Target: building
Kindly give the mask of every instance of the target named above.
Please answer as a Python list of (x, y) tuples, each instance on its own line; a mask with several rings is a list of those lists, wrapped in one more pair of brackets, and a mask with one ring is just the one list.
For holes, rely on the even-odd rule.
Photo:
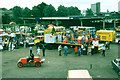
[(100, 12), (100, 2), (98, 2), (94, 4), (91, 4), (91, 10), (92, 10), (94, 14), (99, 14)]
[(82, 15), (85, 16), (86, 16), (86, 10), (82, 10)]
[(120, 14), (120, 0), (118, 3), (118, 11)]
[(9, 16), (13, 16), (13, 14), (12, 10), (2, 10), (2, 15), (7, 14), (9, 14)]

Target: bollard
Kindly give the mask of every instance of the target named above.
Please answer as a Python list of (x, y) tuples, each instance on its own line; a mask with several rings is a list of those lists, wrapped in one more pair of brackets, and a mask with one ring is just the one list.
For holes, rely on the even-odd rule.
[(90, 69), (92, 69), (92, 64), (90, 64)]

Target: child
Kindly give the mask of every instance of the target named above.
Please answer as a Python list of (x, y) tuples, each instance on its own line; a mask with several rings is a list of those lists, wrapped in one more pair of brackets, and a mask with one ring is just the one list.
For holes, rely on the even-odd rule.
[(79, 47), (78, 52), (78, 56), (80, 56), (81, 52), (81, 47)]
[(75, 50), (75, 54), (77, 54), (78, 50), (77, 46), (73, 49)]
[(38, 46), (37, 53), (39, 57), (40, 55), (40, 48)]

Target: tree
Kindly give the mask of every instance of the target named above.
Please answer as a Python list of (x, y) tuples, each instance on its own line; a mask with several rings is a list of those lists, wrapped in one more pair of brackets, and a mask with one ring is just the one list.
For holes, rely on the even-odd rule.
[(24, 10), (23, 8), (23, 17), (31, 17), (31, 10), (27, 7), (26, 6)]
[(21, 7), (17, 6), (16, 6), (12, 8), (13, 16), (14, 19), (19, 18), (17, 17), (22, 17), (23, 9)]
[(0, 8), (0, 10), (4, 10), (3, 11), (7, 10), (7, 8)]
[(93, 16), (93, 11), (91, 9), (87, 8), (86, 12), (86, 16)]
[(42, 2), (41, 4), (37, 5), (38, 10), (40, 10), (40, 17), (44, 17), (44, 15), (43, 11), (46, 6), (48, 6), (46, 3)]
[(21, 19), (20, 17), (16, 19), (16, 23), (19, 24), (23, 24), (24, 23), (22, 17)]
[(2, 23), (5, 24), (9, 24), (11, 22), (11, 18), (10, 18), (9, 14), (3, 14), (2, 17)]
[(68, 16), (68, 9), (65, 7), (61, 5), (58, 7), (57, 16), (65, 17), (63, 16)]
[(56, 16), (56, 11), (54, 7), (50, 4), (51, 5), (46, 6), (43, 11), (44, 16), (47, 17), (52, 17)]
[(81, 11), (76, 7), (70, 6), (72, 7), (68, 7), (68, 15), (71, 16), (77, 15), (81, 15)]
[(36, 7), (38, 6), (34, 6), (32, 9), (32, 12), (31, 12), (34, 18), (35, 17), (39, 17), (41, 14), (40, 10)]

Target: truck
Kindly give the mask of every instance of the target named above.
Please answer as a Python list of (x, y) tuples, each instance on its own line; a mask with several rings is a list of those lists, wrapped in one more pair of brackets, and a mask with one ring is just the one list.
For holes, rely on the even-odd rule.
[(53, 31), (59, 34), (60, 32), (62, 35), (62, 31), (65, 30), (65, 27), (61, 26), (53, 26), (55, 27), (50, 27), (45, 30), (44, 33), (45, 34), (51, 34)]
[(98, 30), (96, 33), (97, 36), (100, 36), (100, 41), (111, 41), (111, 42), (115, 41), (116, 33), (114, 30)]

